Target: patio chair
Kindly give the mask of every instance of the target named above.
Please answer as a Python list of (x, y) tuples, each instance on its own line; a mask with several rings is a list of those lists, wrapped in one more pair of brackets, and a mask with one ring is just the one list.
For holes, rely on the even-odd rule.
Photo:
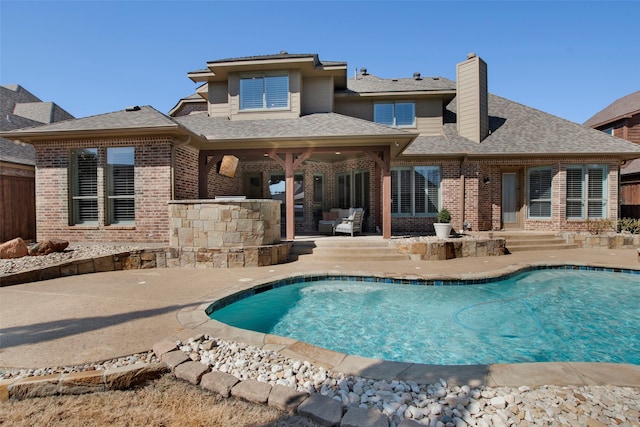
[(364, 213), (364, 208), (355, 208), (351, 213), (348, 218), (343, 218), (341, 223), (337, 225), (334, 229), (334, 233), (344, 233), (351, 234), (351, 237), (353, 237), (354, 233), (361, 233), (362, 229), (362, 224)]

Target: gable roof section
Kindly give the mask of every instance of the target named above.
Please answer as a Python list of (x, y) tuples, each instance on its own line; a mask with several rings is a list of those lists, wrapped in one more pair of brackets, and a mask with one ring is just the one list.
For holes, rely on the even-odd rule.
[(437, 155), (502, 156), (521, 156), (596, 155), (603, 154), (626, 158), (640, 157), (640, 146), (598, 131), (500, 97), (489, 94), (490, 134), (480, 144), (457, 136), (455, 120), (457, 104), (455, 98), (447, 107), (443, 136), (420, 136), (404, 151), (403, 155), (414, 156)]
[(617, 100), (587, 120), (584, 124), (585, 125), (593, 128), (605, 125), (634, 114), (640, 114), (640, 91), (636, 91)]
[(57, 137), (84, 136), (106, 136), (168, 133), (173, 134), (192, 134), (189, 131), (164, 114), (149, 106), (143, 106), (109, 113), (35, 127), (27, 128), (0, 134), (5, 137), (29, 141), (40, 139), (49, 139)]

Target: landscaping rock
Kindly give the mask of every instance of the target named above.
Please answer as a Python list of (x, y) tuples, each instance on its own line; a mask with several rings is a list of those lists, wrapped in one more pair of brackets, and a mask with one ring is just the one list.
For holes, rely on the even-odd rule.
[(229, 397), (232, 389), (239, 381), (237, 378), (232, 375), (216, 371), (205, 373), (201, 379), (200, 386), (205, 389), (217, 393), (225, 398)]
[(188, 356), (184, 352), (177, 350), (171, 351), (162, 355), (161, 360), (167, 364), (173, 371), (177, 366), (190, 360)]
[(54, 252), (62, 252), (68, 247), (69, 243), (67, 240), (51, 239), (52, 240), (47, 240), (38, 243), (28, 250), (29, 255), (36, 256), (47, 255)]
[(177, 366), (174, 371), (177, 378), (185, 380), (195, 385), (199, 383), (202, 376), (209, 371), (209, 367), (199, 362), (192, 361), (190, 362), (186, 362)]
[(358, 407), (349, 409), (342, 419), (339, 427), (389, 427), (389, 420), (385, 415), (375, 408), (360, 408)]
[(298, 408), (298, 414), (305, 416), (325, 426), (338, 426), (342, 418), (342, 404), (339, 402), (327, 396), (316, 393), (310, 395)]
[(29, 250), (26, 244), (23, 239), (19, 237), (1, 244), (0, 247), (0, 259), (8, 259), (21, 258), (29, 254)]
[(256, 381), (258, 380), (249, 379), (239, 383), (231, 389), (231, 395), (254, 403), (267, 403), (272, 386), (267, 383)]
[(163, 341), (156, 343), (153, 347), (153, 351), (156, 356), (159, 357), (171, 351), (176, 350), (177, 350), (177, 346), (175, 342), (167, 340), (163, 340)]
[(309, 393), (304, 392), (300, 392), (293, 388), (276, 384), (271, 390), (268, 400), (268, 405), (290, 413), (295, 413), (296, 408), (309, 396)]

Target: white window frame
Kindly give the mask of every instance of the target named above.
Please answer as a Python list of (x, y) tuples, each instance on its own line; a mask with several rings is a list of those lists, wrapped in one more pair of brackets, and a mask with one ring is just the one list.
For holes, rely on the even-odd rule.
[[(567, 165), (566, 182), (567, 194), (565, 212), (568, 220), (601, 219), (606, 219), (608, 215), (608, 167), (604, 164), (587, 164), (581, 165), (577, 164)], [(591, 184), (595, 181), (599, 182), (601, 186), (601, 197), (590, 196)], [(569, 181), (569, 170), (580, 172), (580, 182), (572, 184)], [(569, 203), (575, 204), (580, 204), (580, 215), (570, 215)], [(580, 196), (569, 197), (569, 189), (571, 185), (575, 186), (579, 184)], [(601, 174), (601, 179), (590, 177), (594, 175), (591, 171), (599, 170)], [(592, 211), (600, 210), (600, 215), (593, 215)], [(590, 207), (595, 204), (599, 205), (597, 210)]]
[[(542, 167), (529, 168), (527, 171), (527, 204), (528, 218), (536, 220), (548, 220), (552, 218), (553, 212), (553, 177), (554, 179), (553, 168), (550, 166), (540, 166)], [(550, 175), (549, 184), (549, 197), (540, 197), (532, 198), (535, 196), (532, 192), (531, 183), (531, 176), (533, 172), (548, 171)], [(533, 203), (549, 203), (549, 216), (533, 216), (531, 207)]]
[[(391, 101), (389, 102), (378, 102), (374, 103), (374, 122), (381, 124), (398, 128), (416, 128), (416, 105), (414, 101)], [(397, 106), (401, 104), (408, 104), (413, 106), (413, 116), (411, 124), (407, 124), (397, 125)], [(381, 122), (377, 112), (377, 106), (382, 106), (385, 105), (390, 105), (393, 110), (393, 118), (392, 123)]]
[[(392, 201), (394, 194), (402, 194), (401, 190), (403, 183), (401, 178), (399, 172), (404, 171), (410, 171), (410, 212), (400, 212), (401, 204), (392, 202), (392, 217), (436, 217), (438, 212), (441, 208), (442, 204), (442, 170), (440, 166), (430, 165), (419, 165), (411, 167), (394, 167), (391, 169), (392, 177)], [(425, 195), (424, 204), (424, 212), (417, 212), (416, 205), (416, 183), (415, 181), (417, 170), (423, 170), (426, 177), (431, 172), (437, 172), (438, 176), (437, 190), (435, 195), (437, 198), (437, 206), (431, 212), (429, 209), (429, 196), (428, 185), (417, 191), (424, 191)]]
[[(239, 90), (238, 99), (239, 111), (266, 111), (289, 110), (291, 104), (290, 77), (288, 72), (284, 71), (279, 72), (259, 73), (244, 74), (240, 76), (239, 85)], [(273, 78), (276, 77), (287, 77), (287, 89), (286, 106), (281, 106), (269, 107), (267, 100), (267, 90), (266, 79)], [(243, 81), (250, 80), (257, 80), (262, 79), (262, 107), (247, 107), (243, 106), (243, 99), (242, 95), (243, 91)]]

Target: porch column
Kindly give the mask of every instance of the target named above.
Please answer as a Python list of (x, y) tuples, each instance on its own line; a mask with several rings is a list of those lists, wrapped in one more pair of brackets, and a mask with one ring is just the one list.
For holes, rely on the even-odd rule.
[[(382, 191), (383, 207), (383, 239), (391, 239), (391, 210), (392, 206), (391, 179), (391, 174), (390, 167), (383, 170), (383, 187)], [(385, 163), (390, 163), (387, 159)]]
[(295, 203), (294, 194), (294, 177), (293, 152), (287, 152), (285, 158), (285, 192), (286, 208), (285, 212), (286, 224), (286, 240), (294, 240), (295, 236), (295, 212), (294, 207)]
[(391, 239), (391, 210), (392, 204), (391, 181), (390, 152), (390, 147), (385, 147), (382, 151), (364, 150), (364, 151), (376, 164), (376, 177), (378, 174), (377, 170), (380, 169), (382, 176), (382, 233), (384, 239)]
[[(214, 152), (208, 151), (200, 151), (198, 155), (198, 197), (201, 199), (208, 199), (208, 176), (210, 172), (213, 167), (218, 161), (222, 160), (222, 154), (218, 154)], [(207, 158), (211, 155), (211, 159)]]

